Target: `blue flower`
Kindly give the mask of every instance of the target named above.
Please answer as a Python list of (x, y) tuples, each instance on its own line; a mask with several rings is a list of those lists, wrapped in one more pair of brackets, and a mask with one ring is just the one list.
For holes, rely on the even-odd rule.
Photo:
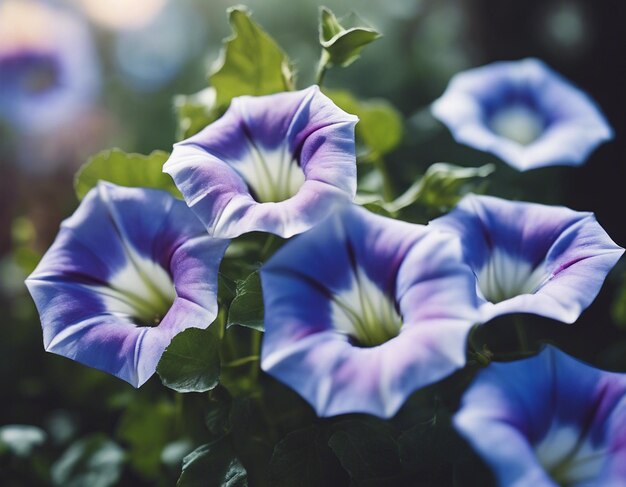
[(510, 363), (493, 363), (479, 374), (464, 396), (461, 408), (454, 418), (455, 426), (491, 468), (501, 486), (515, 486), (554, 487), (558, 485), (577, 486), (622, 486), (626, 477), (626, 375), (601, 371), (578, 361), (552, 347), (546, 347), (538, 356)]
[(432, 106), (433, 115), (449, 127), (456, 141), (481, 150), (492, 153), (520, 171), (552, 165), (581, 165), (597, 145), (612, 138), (614, 133), (602, 113), (587, 95), (537, 59), (527, 59), (519, 61), (498, 62), (457, 74), (451, 81), (445, 92)]
[(345, 413), (364, 412), (383, 417), (392, 416), (414, 390), (440, 380), (465, 364), (466, 337), (477, 317), (473, 275), (461, 261), (461, 249), (457, 239), (424, 227), (378, 216), (356, 206), (350, 206), (338, 212), (308, 232), (297, 237), (281, 248), (261, 270), (265, 311), (265, 333), (263, 338), (261, 367), (268, 373), (294, 389), (309, 402), (320, 416), (331, 416)]
[(615, 244), (597, 222), (592, 213), (574, 211), (567, 208), (522, 202), (513, 202), (493, 197), (467, 195), (452, 212), (431, 222), (430, 226), (459, 235), (462, 242), (465, 260), (476, 276), (476, 286), (483, 322), (499, 315), (511, 313), (533, 313), (568, 323), (574, 322), (583, 310), (591, 304), (599, 292), (606, 276), (625, 250)]
[(338, 206), (352, 202), (356, 192), (356, 167), (354, 129), (357, 118), (340, 110), (315, 85), (305, 90), (258, 97), (243, 96), (234, 99), (224, 116), (193, 137), (175, 145), (173, 153), (163, 169), (173, 177), (188, 204), (214, 237), (233, 238), (247, 232), (257, 231), (270, 232), (285, 238), (307, 230), (329, 215)]
[(228, 241), (210, 238), (201, 224), (183, 202), (162, 191), (137, 188), (125, 188), (106, 183), (101, 183), (89, 192), (73, 216), (63, 222), (57, 238), (26, 283), (40, 313), (45, 349), (114, 375), (138, 387), (151, 377), (165, 348), (176, 334), (189, 327), (206, 328), (217, 315), (217, 271)]
[(23, 133), (38, 133), (48, 131), (71, 120), (92, 103), (99, 90), (99, 70), (95, 50), (87, 27), (80, 19), (65, 11), (42, 3), (28, 0), (7, 0), (0, 4), (0, 93), (0, 117)]

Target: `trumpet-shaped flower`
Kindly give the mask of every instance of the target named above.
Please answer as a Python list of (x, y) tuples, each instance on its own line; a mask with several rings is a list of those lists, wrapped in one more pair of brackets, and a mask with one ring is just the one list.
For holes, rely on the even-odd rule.
[(243, 96), (233, 99), (225, 115), (196, 135), (175, 145), (172, 155), (163, 168), (170, 174), (190, 207), (204, 224), (211, 235), (223, 238), (233, 238), (247, 232), (260, 231), (273, 233), (285, 238), (309, 229), (330, 214), (337, 205), (351, 202), (356, 193), (356, 169), (354, 128), (357, 118), (342, 111), (314, 85), (305, 90), (258, 97)]
[(601, 371), (578, 361), (552, 347), (546, 347), (538, 356), (510, 363), (493, 363), (479, 374), (464, 396), (461, 408), (454, 418), (455, 426), (492, 469), (500, 486), (533, 486), (538, 487), (577, 486), (617, 487), (624, 484), (626, 476), (626, 375)]
[(445, 377), (465, 364), (466, 336), (476, 317), (474, 279), (468, 268), (462, 264), (460, 244), (456, 238), (416, 225), (381, 217), (355, 206), (350, 206), (335, 214), (311, 230), (284, 245), (261, 270), (265, 311), (265, 332), (263, 340), (261, 365), (265, 371), (297, 391), (322, 417), (362, 411), (387, 418), (394, 414), (411, 392)]
[(0, 116), (19, 131), (28, 133), (47, 131), (69, 120), (91, 103), (99, 88), (99, 72), (95, 50), (86, 25), (68, 12), (39, 2), (28, 0), (6, 0), (0, 6)]
[(40, 313), (45, 349), (114, 375), (138, 387), (152, 376), (163, 351), (175, 335), (189, 327), (207, 328), (217, 315), (217, 270), (228, 241), (210, 238), (202, 225), (184, 203), (159, 190), (120, 187), (107, 183), (101, 183), (89, 192), (73, 216), (63, 222), (58, 236), (26, 283)]
[(432, 106), (433, 115), (448, 126), (457, 141), (480, 150), (492, 153), (520, 171), (552, 165), (581, 165), (597, 145), (613, 137), (613, 132), (602, 113), (587, 95), (537, 59), (526, 59), (520, 61), (498, 62), (458, 74), (453, 78), (445, 92)]
[(465, 260), (476, 276), (476, 291), (479, 297), (482, 321), (487, 321), (495, 316), (511, 313), (533, 313), (568, 323), (574, 322), (583, 310), (589, 306), (598, 294), (606, 276), (625, 250), (615, 244), (597, 222), (592, 213), (574, 211), (567, 208), (522, 202), (514, 202), (486, 196), (467, 195), (453, 211), (431, 222), (433, 227), (452, 232), (459, 236), (463, 244)]

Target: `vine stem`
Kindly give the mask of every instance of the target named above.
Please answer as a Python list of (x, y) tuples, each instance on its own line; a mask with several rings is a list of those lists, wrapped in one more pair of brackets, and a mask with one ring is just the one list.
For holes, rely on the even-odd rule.
[(381, 174), (383, 181), (383, 196), (386, 201), (393, 201), (393, 188), (391, 182), (390, 176), (384, 161), (380, 156), (376, 154), (373, 160), (375, 165), (377, 169)]
[[(261, 337), (262, 333), (258, 331), (253, 331), (251, 339), (251, 356), (255, 356), (259, 357), (260, 355)], [(250, 374), (253, 381), (256, 382), (260, 368), (260, 363), (257, 361), (252, 361)]]
[(273, 234), (268, 234), (268, 236), (262, 248), (260, 253), (260, 257), (261, 261), (265, 261), (269, 256), (269, 254), (272, 248), (272, 246), (276, 239), (276, 236)]
[(328, 52), (323, 48), (318, 64), (316, 74), (316, 84), (321, 87), (323, 83), (325, 76), (329, 66), (329, 60), (330, 60)]
[(516, 332), (521, 352), (525, 352), (528, 351), (528, 340), (527, 335), (522, 318), (519, 316), (514, 316), (514, 320)]

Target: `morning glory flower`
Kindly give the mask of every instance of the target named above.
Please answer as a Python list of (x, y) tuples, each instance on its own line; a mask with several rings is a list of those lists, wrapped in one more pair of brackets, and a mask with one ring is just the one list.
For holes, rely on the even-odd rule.
[(265, 315), (265, 332), (262, 345), (261, 368), (298, 392), (322, 416), (362, 412), (384, 417), (391, 417), (414, 390), (440, 380), (465, 364), (466, 337), (476, 318), (476, 308), (473, 275), (461, 261), (461, 249), (457, 238), (424, 227), (375, 215), (360, 207), (350, 206), (336, 213), (308, 232), (285, 244), (261, 269)]
[(222, 238), (232, 238), (251, 231), (269, 232), (286, 238), (309, 229), (330, 214), (337, 206), (351, 202), (356, 193), (356, 168), (354, 130), (357, 118), (342, 111), (315, 86), (304, 90), (257, 97), (244, 96), (233, 99), (225, 115), (196, 135), (175, 145), (173, 152), (163, 169), (170, 174), (190, 207), (204, 224), (211, 235)]
[(506, 363), (492, 363), (480, 373), (463, 397), (461, 409), (454, 418), (454, 425), (491, 468), (501, 486), (528, 486), (541, 487), (572, 486), (621, 486), (626, 478), (626, 443), (623, 438), (626, 427), (626, 375), (602, 371), (582, 363), (548, 345), (539, 355), (528, 359)]
[(510, 201), (488, 196), (467, 195), (453, 211), (431, 222), (432, 226), (458, 235), (462, 241), (465, 260), (476, 276), (476, 287), (483, 322), (499, 315), (511, 313), (533, 313), (568, 323), (574, 322), (583, 310), (591, 304), (599, 292), (606, 276), (625, 250), (614, 243), (598, 223), (592, 213), (574, 211), (564, 207)]
[(99, 90), (99, 71), (96, 54), (87, 26), (78, 18), (66, 11), (41, 2), (26, 0), (5, 0), (0, 6), (0, 118), (23, 133), (37, 133), (50, 130), (72, 119), (92, 103)]
[(163, 351), (175, 335), (189, 327), (206, 328), (217, 315), (217, 271), (228, 241), (210, 238), (201, 224), (183, 202), (160, 190), (120, 187), (107, 183), (101, 183), (90, 191), (74, 214), (62, 223), (58, 236), (26, 283), (40, 313), (45, 349), (114, 375), (137, 387), (152, 377)]
[(494, 63), (457, 74), (451, 81), (445, 92), (432, 106), (433, 115), (449, 128), (457, 141), (480, 150), (492, 153), (520, 171), (552, 165), (581, 165), (599, 144), (614, 137), (612, 129), (594, 102), (583, 92), (539, 60), (530, 58), (519, 61)]

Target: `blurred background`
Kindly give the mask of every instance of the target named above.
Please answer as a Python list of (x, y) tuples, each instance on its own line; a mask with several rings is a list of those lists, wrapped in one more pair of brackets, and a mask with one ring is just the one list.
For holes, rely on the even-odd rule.
[[(0, 424), (32, 424), (45, 431), (48, 454), (29, 460), (15, 452), (4, 457), (0, 447), (0, 485), (45, 485), (49, 466), (75, 438), (102, 431), (123, 445), (137, 441), (124, 425), (146, 413), (144, 439), (133, 451), (147, 451), (143, 458), (155, 458), (159, 468), (138, 461), (124, 475), (122, 485), (173, 485), (179, 466), (174, 462), (169, 481), (162, 470), (169, 468), (166, 453), (149, 450), (176, 437), (165, 428), (153, 429), (170, 405), (161, 396), (157, 377), (139, 392), (109, 376), (44, 352), (39, 321), (22, 281), (52, 241), (62, 219), (70, 215), (77, 204), (72, 185), (74, 172), (94, 152), (113, 147), (144, 154), (156, 149), (169, 150), (175, 141), (176, 129), (173, 96), (195, 93), (207, 86), (207, 72), (219, 54), (222, 39), (230, 34), (225, 8), (238, 3), (222, 0), (70, 0), (62, 1), (0, 0), (0, 392)], [(498, 167), (488, 192), (502, 196), (563, 205), (596, 213), (598, 220), (618, 244), (626, 246), (626, 226), (622, 212), (626, 205), (626, 4), (622, 1), (490, 0), (329, 0), (323, 3), (340, 16), (353, 11), (385, 36), (364, 51), (361, 59), (347, 69), (332, 69), (325, 79), (326, 86), (351, 89), (359, 98), (388, 98), (405, 117), (404, 140), (388, 161), (396, 192), (406, 189), (431, 163), (442, 161), (474, 166), (493, 161)], [(598, 148), (582, 168), (547, 168), (521, 174), (486, 154), (455, 144), (446, 129), (431, 118), (427, 106), (442, 93), (452, 74), (496, 60), (510, 60), (537, 56), (595, 98), (615, 130), (615, 140)], [(530, 324), (530, 338), (557, 341), (566, 351), (607, 368), (626, 372), (626, 294), (622, 289), (626, 265), (615, 268), (598, 299), (572, 327), (538, 319)], [(297, 64), (299, 88), (312, 84), (319, 51), (317, 26), (319, 1), (248, 0), (254, 19), (270, 33)], [(19, 46), (28, 46), (33, 54), (27, 59), (14, 59)], [(16, 63), (25, 63), (27, 75), (13, 76)], [(163, 411), (153, 405), (163, 400)]]

